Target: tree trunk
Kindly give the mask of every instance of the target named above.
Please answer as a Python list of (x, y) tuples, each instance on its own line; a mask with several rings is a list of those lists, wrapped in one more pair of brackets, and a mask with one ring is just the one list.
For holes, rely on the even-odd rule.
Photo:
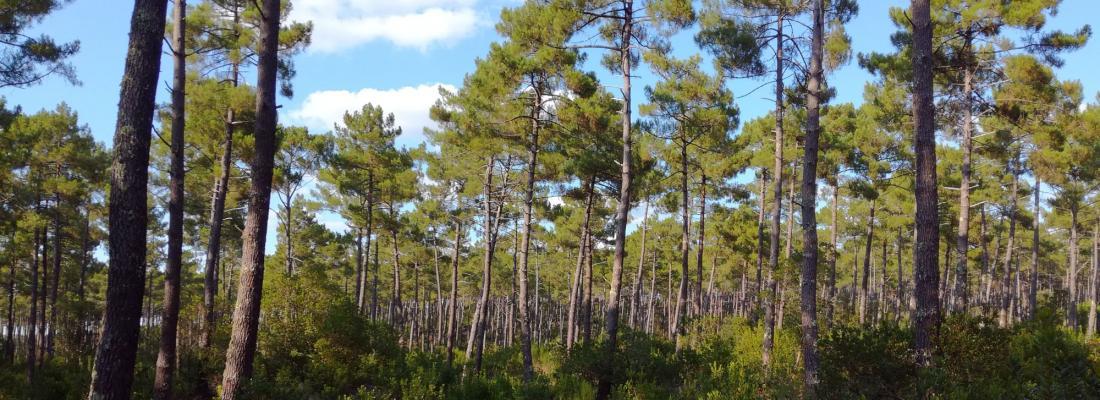
[(861, 283), (859, 299), (859, 323), (862, 325), (866, 323), (866, 315), (869, 299), (869, 280), (871, 269), (871, 252), (874, 230), (875, 213), (877, 204), (877, 199), (872, 199), (869, 216), (868, 228), (863, 259), (862, 279)]
[[(374, 170), (368, 170), (366, 174), (366, 242), (364, 259), (371, 259), (371, 235), (374, 234)], [(375, 267), (373, 284), (371, 287), (371, 320), (378, 319), (378, 271)], [(366, 275), (364, 272), (363, 277), (363, 294), (360, 298), (359, 310), (362, 314), (363, 306), (366, 301)], [(378, 258), (378, 253), (377, 244), (375, 244), (374, 258)]]
[(782, 209), (783, 185), (783, 146), (784, 140), (783, 117), (784, 108), (783, 101), (784, 84), (783, 79), (784, 45), (783, 31), (785, 16), (781, 14), (777, 17), (776, 30), (776, 87), (774, 143), (774, 164), (773, 168), (774, 192), (774, 207), (770, 224), (770, 240), (767, 282), (763, 300), (765, 315), (763, 341), (762, 362), (765, 369), (770, 368), (772, 351), (774, 344), (774, 333), (776, 322), (775, 302), (776, 292), (776, 283), (774, 275), (777, 273), (779, 250), (780, 221)]
[(912, 0), (910, 14), (913, 31), (913, 44), (912, 61), (914, 77), (913, 93), (914, 143), (916, 177), (915, 184), (916, 209), (915, 215), (917, 238), (914, 247), (916, 314), (914, 318), (914, 349), (919, 367), (931, 367), (931, 355), (934, 338), (938, 335), (940, 316), (940, 304), (937, 291), (938, 281), (938, 256), (939, 234), (937, 205), (938, 201), (936, 167), (935, 111), (933, 103), (933, 91), (932, 26), (929, 0)]
[(1100, 266), (1097, 253), (1100, 248), (1100, 222), (1099, 220), (1093, 230), (1093, 243), (1091, 268), (1088, 286), (1088, 293), (1087, 301), (1089, 305), (1089, 314), (1087, 320), (1087, 330), (1086, 337), (1091, 338), (1094, 334), (1096, 330), (1096, 314), (1097, 270)]
[(483, 343), (484, 327), (488, 309), (489, 293), (491, 285), (491, 271), (493, 255), (495, 248), (494, 226), (496, 225), (492, 205), (492, 182), (494, 170), (495, 157), (489, 156), (486, 165), (484, 189), (484, 213), (483, 264), (481, 292), (471, 326), (470, 341), (467, 351), (467, 356), (469, 360), (471, 350), (477, 351), (474, 357), (474, 364), (475, 372), (480, 372), (481, 367)]
[(462, 231), (463, 228), (461, 223), (455, 223), (455, 235), (451, 265), (451, 284), (448, 304), (447, 343), (447, 354), (448, 366), (453, 362), (454, 352), (454, 345), (458, 328), (457, 310), (458, 294), (458, 279), (461, 250), (461, 243), (463, 238)]
[(972, 127), (973, 98), (972, 79), (974, 73), (968, 57), (973, 51), (971, 47), (972, 38), (970, 32), (966, 31), (963, 35), (964, 45), (964, 78), (963, 86), (964, 96), (961, 146), (962, 154), (961, 177), (959, 195), (959, 211), (956, 244), (957, 260), (954, 291), (951, 311), (955, 313), (965, 312), (968, 306), (967, 289), (968, 274), (967, 267), (968, 260), (969, 238), (970, 183), (971, 179)]
[(1040, 203), (1041, 181), (1037, 176), (1034, 191), (1034, 216), (1033, 225), (1031, 272), (1029, 294), (1029, 319), (1034, 318), (1037, 305), (1038, 275), (1039, 259), (1039, 238), (1041, 210)]
[(642, 224), (642, 233), (639, 254), (639, 258), (638, 269), (635, 278), (635, 284), (633, 289), (631, 309), (629, 320), (629, 325), (637, 330), (636, 320), (637, 310), (640, 305), (640, 299), (644, 267), (644, 261), (646, 254), (646, 242), (648, 230), (648, 218), (650, 202), (646, 198), (646, 204), (644, 208)]
[[(612, 272), (606, 310), (607, 354), (603, 361), (608, 369), (615, 364), (615, 356), (617, 352), (619, 303), (619, 298), (624, 260), (626, 253), (626, 230), (631, 208), (632, 182), (633, 174), (632, 167), (631, 90), (631, 70), (634, 15), (634, 0), (623, 0), (622, 19), (617, 23), (620, 31), (620, 46), (618, 53), (623, 86), (621, 90), (623, 107), (622, 112), (622, 139), (621, 178), (619, 188), (620, 196), (615, 215), (615, 247), (612, 265)], [(612, 381), (606, 376), (599, 380), (596, 395), (596, 400), (606, 400), (611, 396)]]
[(7, 291), (7, 310), (5, 346), (4, 345), (5, 355), (5, 361), (10, 365), (14, 364), (15, 356), (14, 331), (15, 327), (14, 320), (15, 318), (14, 311), (15, 291), (16, 261), (11, 261), (9, 267), (9, 275)]
[(249, 192), (248, 211), (242, 238), (243, 243), (236, 306), (233, 314), (231, 336), (226, 355), (226, 365), (223, 373), (222, 400), (236, 399), (241, 385), (246, 383), (251, 377), (253, 360), (255, 356), (264, 271), (264, 257), (273, 170), (273, 161), (276, 148), (276, 108), (275, 99), (278, 50), (278, 37), (280, 25), (280, 0), (264, 0), (261, 7), (260, 47), (258, 52), (256, 96), (256, 114), (254, 126), (254, 151), (251, 167), (252, 182)]
[(521, 348), (523, 359), (523, 382), (530, 382), (534, 375), (531, 345), (531, 324), (529, 319), (528, 284), (528, 267), (533, 215), (533, 201), (534, 197), (539, 140), (538, 105), (541, 101), (541, 93), (536, 90), (534, 116), (531, 129), (527, 178), (524, 201), (523, 230), (519, 254), (518, 289), (518, 299)]
[(685, 139), (680, 142), (680, 156), (681, 168), (680, 173), (681, 215), (681, 233), (680, 254), (681, 272), (676, 307), (676, 312), (672, 324), (672, 330), (675, 336), (675, 347), (677, 354), (682, 345), (683, 328), (687, 305), (688, 299), (689, 274), (690, 234), (690, 201), (687, 176), (688, 172), (687, 143)]
[(826, 292), (827, 292), (826, 311), (826, 329), (831, 328), (833, 322), (836, 304), (836, 263), (838, 255), (838, 232), (839, 226), (838, 222), (839, 204), (839, 177), (835, 177), (832, 186), (833, 191), (832, 202), (832, 219), (831, 223), (832, 227), (830, 234), (829, 269), (829, 274)]
[[(763, 274), (763, 267), (765, 255), (765, 233), (764, 229), (765, 217), (767, 213), (766, 193), (767, 185), (767, 178), (765, 173), (761, 172), (758, 177), (760, 189), (758, 197), (759, 199), (759, 210), (757, 224), (757, 246), (756, 269), (753, 302), (754, 306), (762, 307), (761, 303), (762, 295), (764, 289)], [(757, 317), (752, 317), (754, 323)]]
[(165, 269), (163, 321), (161, 327), (160, 344), (156, 364), (156, 370), (153, 395), (155, 399), (165, 400), (172, 398), (173, 376), (176, 362), (177, 330), (180, 308), (180, 276), (182, 260), (184, 186), (184, 102), (186, 78), (185, 51), (185, 26), (186, 0), (176, 0), (173, 30), (173, 46), (174, 75), (172, 92), (171, 157), (168, 241), (167, 261)]
[(55, 205), (53, 218), (54, 234), (53, 238), (52, 258), (53, 268), (50, 285), (49, 304), (50, 314), (47, 326), (48, 328), (45, 340), (45, 349), (46, 357), (42, 362), (52, 360), (54, 353), (54, 337), (57, 330), (57, 300), (60, 283), (61, 263), (62, 232), (60, 211), (61, 203), (61, 198), (59, 193), (55, 193)]
[(1009, 227), (1003, 264), (1005, 272), (1005, 284), (1002, 291), (1000, 326), (1005, 327), (1011, 323), (1011, 303), (1014, 296), (1009, 286), (1014, 253), (1015, 243), (1017, 212), (1017, 198), (1019, 175), (1019, 162), (1017, 153), (1016, 162), (1008, 167), (1012, 171), (1013, 177), (1009, 197), (1009, 207), (1008, 211)]
[(577, 261), (572, 281), (568, 310), (566, 339), (565, 344), (567, 352), (571, 350), (573, 345), (576, 341), (577, 333), (577, 321), (579, 306), (583, 291), (582, 284), (582, 279), (584, 262), (587, 250), (587, 242), (589, 233), (589, 222), (594, 192), (594, 178), (590, 177), (586, 184), (586, 195), (584, 220), (581, 230), (581, 234), (578, 246), (578, 254)]
[[(32, 254), (30, 289), (30, 310), (28, 318), (27, 361), (27, 376), (29, 384), (33, 384), (37, 354), (37, 346), (38, 306), (38, 300), (39, 292), (38, 287), (39, 267), (40, 257), (38, 251), (41, 239), (39, 227), (34, 229), (34, 234)], [(138, 307), (138, 318), (140, 318), (140, 304)]]
[(1070, 224), (1070, 242), (1068, 246), (1068, 250), (1067, 285), (1068, 290), (1067, 309), (1067, 325), (1071, 330), (1076, 331), (1078, 327), (1077, 312), (1077, 305), (1078, 301), (1077, 294), (1078, 244), (1077, 216), (1078, 212), (1076, 204), (1072, 204), (1070, 208), (1071, 219)]
[(702, 310), (709, 308), (704, 300), (703, 281), (703, 265), (704, 253), (705, 231), (706, 205), (706, 175), (701, 173), (700, 190), (700, 203), (699, 207), (700, 213), (696, 254), (696, 281), (695, 288), (696, 292), (694, 298), (697, 314), (702, 314)]
[(88, 398), (95, 400), (130, 399), (145, 281), (147, 209), (149, 148), (167, 7), (167, 0), (136, 0), (131, 20), (131, 31), (121, 88), (114, 145), (115, 151), (109, 197), (109, 259), (107, 291), (99, 344), (96, 353)]
[(804, 153), (801, 192), (801, 226), (803, 237), (803, 250), (801, 270), (801, 293), (800, 300), (802, 333), (801, 338), (801, 345), (803, 364), (803, 392), (808, 399), (816, 398), (816, 389), (818, 382), (818, 361), (817, 348), (818, 332), (816, 303), (817, 295), (818, 239), (817, 233), (816, 206), (818, 149), (820, 129), (820, 118), (819, 114), (822, 73), (824, 22), (824, 0), (815, 0), (813, 8), (813, 29), (810, 70), (807, 85), (807, 116), (806, 133), (803, 145)]
[[(201, 341), (204, 348), (210, 348), (212, 344), (212, 338), (216, 325), (215, 301), (218, 288), (218, 269), (221, 252), (221, 230), (223, 223), (226, 199), (232, 162), (232, 155), (235, 114), (234, 109), (230, 108), (226, 112), (225, 131), (225, 138), (220, 163), (221, 170), (214, 187), (211, 202), (211, 212), (208, 222), (210, 228), (204, 270), (204, 290), (203, 305), (204, 315)], [(238, 84), (239, 72), (238, 66), (234, 63), (231, 68), (230, 82), (235, 88)]]

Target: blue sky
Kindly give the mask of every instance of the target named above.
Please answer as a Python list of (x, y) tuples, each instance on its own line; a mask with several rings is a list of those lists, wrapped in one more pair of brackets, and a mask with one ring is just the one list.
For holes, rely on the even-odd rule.
[[(411, 146), (422, 140), (422, 128), (428, 124), (427, 109), (436, 99), (437, 85), (460, 86), (463, 76), (473, 70), (474, 59), (486, 53), (491, 42), (499, 39), (493, 28), (501, 8), (519, 4), (520, 0), (295, 0), (291, 19), (315, 21), (314, 45), (295, 59), (298, 73), (293, 83), (297, 95), (291, 99), (281, 98), (280, 123), (309, 126), (315, 132), (327, 131), (345, 110), (359, 108), (364, 102), (372, 102), (395, 114), (406, 134), (398, 143)], [(0, 95), (29, 112), (52, 108), (63, 101), (73, 107), (98, 141), (109, 144), (114, 131), (118, 92), (127, 42), (131, 2), (118, 0), (76, 0), (43, 19), (33, 31), (47, 33), (60, 41), (81, 40), (81, 52), (72, 59), (82, 86), (73, 86), (58, 78), (47, 79), (43, 84), (25, 89), (2, 89)], [(908, 1), (860, 1), (860, 14), (847, 26), (855, 52), (890, 51), (889, 35), (895, 31), (886, 14), (890, 6), (906, 6)], [(1065, 56), (1066, 65), (1056, 71), (1060, 79), (1081, 79), (1087, 100), (1091, 101), (1100, 88), (1100, 75), (1091, 69), (1100, 65), (1100, 38), (1093, 38), (1087, 47)], [(1087, 23), (1095, 23), (1100, 6), (1093, 0), (1064, 0), (1057, 15), (1048, 21), (1048, 29), (1074, 30)], [(730, 84), (738, 99), (743, 121), (765, 114), (772, 107), (767, 89), (745, 95), (763, 82), (740, 79)], [(864, 83), (872, 78), (853, 63), (833, 73), (828, 79), (838, 91), (837, 101), (860, 103)], [(687, 33), (674, 39), (675, 53), (683, 57), (696, 51)], [(635, 85), (634, 98), (640, 102), (644, 97), (642, 88), (653, 80), (643, 68)], [(171, 78), (170, 63), (162, 63), (162, 81), (158, 101), (168, 101), (165, 82)], [(606, 77), (593, 56), (588, 66)]]

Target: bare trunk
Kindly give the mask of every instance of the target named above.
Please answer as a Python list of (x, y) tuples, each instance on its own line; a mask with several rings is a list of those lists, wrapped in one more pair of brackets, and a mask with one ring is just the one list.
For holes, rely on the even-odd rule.
[(1029, 294), (1029, 319), (1034, 318), (1037, 305), (1038, 276), (1039, 258), (1039, 238), (1041, 209), (1040, 204), (1041, 181), (1037, 176), (1034, 191), (1034, 213), (1033, 228), (1032, 247), (1031, 252), (1032, 256), (1031, 265), (1031, 272)]
[[(615, 356), (617, 352), (619, 305), (619, 300), (624, 260), (626, 255), (626, 231), (631, 207), (632, 183), (633, 174), (632, 169), (631, 88), (631, 70), (634, 15), (633, 0), (624, 0), (623, 18), (619, 23), (621, 43), (618, 52), (623, 83), (622, 91), (622, 149), (620, 189), (620, 196), (615, 215), (615, 248), (612, 263), (612, 272), (606, 310), (607, 354), (603, 361), (608, 368), (615, 365)], [(598, 381), (596, 396), (596, 400), (605, 400), (610, 397), (613, 382), (606, 377)]]
[(869, 216), (868, 228), (863, 259), (862, 278), (859, 299), (859, 320), (860, 324), (866, 324), (866, 314), (869, 301), (869, 280), (871, 269), (871, 250), (874, 232), (875, 213), (877, 205), (877, 199), (872, 199)]
[(807, 116), (806, 133), (803, 145), (804, 153), (801, 192), (801, 225), (803, 237), (803, 252), (801, 270), (801, 346), (803, 362), (803, 392), (808, 399), (816, 398), (819, 365), (817, 351), (818, 332), (816, 303), (817, 295), (818, 238), (817, 233), (816, 206), (818, 149), (820, 129), (819, 109), (822, 73), (824, 22), (823, 24), (824, 0), (814, 0), (812, 46), (810, 70), (807, 85)]
[(680, 156), (681, 168), (680, 173), (681, 215), (681, 231), (680, 258), (681, 270), (678, 293), (676, 304), (676, 312), (673, 318), (672, 329), (675, 336), (675, 348), (678, 353), (682, 345), (683, 328), (687, 305), (688, 299), (689, 274), (690, 234), (690, 201), (687, 176), (688, 172), (687, 145), (686, 139), (680, 142)]
[(775, 304), (776, 290), (775, 274), (778, 266), (780, 225), (783, 191), (783, 144), (784, 140), (783, 117), (784, 108), (783, 103), (784, 79), (783, 70), (784, 55), (783, 50), (784, 39), (783, 35), (784, 17), (781, 13), (777, 18), (776, 51), (776, 87), (774, 143), (774, 164), (773, 168), (774, 192), (774, 207), (770, 224), (770, 239), (768, 273), (763, 299), (765, 314), (763, 341), (762, 362), (765, 368), (770, 368), (772, 351), (774, 344), (774, 335), (776, 320)]
[[(968, 277), (969, 224), (970, 192), (971, 171), (972, 135), (973, 90), (972, 85), (973, 70), (969, 60), (965, 60), (963, 89), (964, 101), (963, 120), (961, 144), (962, 155), (961, 176), (959, 195), (959, 211), (956, 242), (957, 262), (955, 273), (956, 284), (953, 289), (954, 291), (951, 311), (955, 313), (965, 312), (968, 307), (967, 287)], [(971, 53), (971, 35), (968, 30), (964, 35), (964, 57)]]
[(640, 297), (641, 293), (644, 268), (644, 261), (646, 254), (646, 242), (648, 231), (649, 200), (647, 198), (643, 214), (641, 244), (640, 242), (638, 268), (635, 276), (630, 315), (629, 320), (629, 325), (637, 330), (636, 317), (640, 303)]
[(590, 235), (589, 228), (589, 223), (591, 212), (591, 208), (594, 195), (594, 179), (590, 177), (586, 185), (586, 195), (584, 221), (581, 228), (581, 235), (578, 246), (578, 255), (575, 269), (572, 281), (568, 310), (566, 339), (565, 343), (567, 351), (571, 350), (573, 345), (577, 340), (578, 314), (581, 300), (583, 296), (582, 276), (584, 275), (584, 261), (586, 256), (588, 236)]
[(241, 386), (251, 378), (253, 361), (256, 349), (264, 270), (264, 256), (273, 170), (273, 161), (276, 148), (276, 85), (278, 40), (281, 8), (279, 0), (264, 0), (261, 8), (260, 47), (258, 52), (256, 96), (256, 117), (254, 125), (254, 154), (251, 162), (252, 180), (249, 195), (248, 211), (242, 238), (243, 243), (236, 306), (233, 314), (230, 341), (226, 355), (226, 365), (223, 373), (222, 400), (236, 399)]
[(448, 366), (453, 362), (454, 352), (454, 345), (458, 328), (457, 308), (458, 296), (458, 279), (461, 250), (463, 235), (462, 233), (463, 227), (461, 223), (455, 223), (455, 234), (453, 250), (453, 254), (451, 262), (451, 282), (447, 316), (448, 320), (447, 327), (447, 354)]
[(937, 289), (939, 279), (937, 265), (939, 238), (936, 171), (935, 109), (933, 103), (933, 89), (932, 26), (929, 0), (912, 0), (910, 14), (913, 31), (913, 44), (912, 61), (914, 77), (913, 90), (913, 100), (915, 171), (916, 175), (915, 188), (916, 207), (915, 214), (917, 240), (914, 245), (914, 256), (916, 311), (914, 318), (914, 349), (919, 367), (930, 367), (932, 347), (939, 330), (940, 306)]
[(171, 153), (169, 216), (167, 261), (165, 269), (163, 321), (161, 325), (160, 346), (157, 356), (153, 398), (163, 400), (172, 398), (173, 376), (176, 362), (177, 330), (180, 308), (180, 273), (182, 261), (184, 183), (184, 100), (186, 79), (185, 50), (185, 27), (186, 0), (175, 0), (175, 18), (173, 26), (173, 46), (174, 75), (172, 92)]
[(112, 170), (109, 198), (108, 249), (109, 259), (106, 301), (99, 343), (96, 353), (88, 398), (96, 400), (130, 399), (145, 282), (147, 208), (149, 149), (168, 0), (136, 0), (131, 19), (131, 32), (121, 88), (114, 144), (115, 154)]

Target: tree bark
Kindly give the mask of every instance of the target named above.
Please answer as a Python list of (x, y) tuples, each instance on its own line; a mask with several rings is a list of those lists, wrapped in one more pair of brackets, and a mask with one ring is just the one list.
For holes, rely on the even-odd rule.
[(1040, 203), (1041, 181), (1037, 176), (1034, 191), (1034, 208), (1033, 231), (1031, 255), (1031, 272), (1029, 294), (1029, 302), (1028, 313), (1029, 319), (1034, 318), (1037, 305), (1039, 254), (1040, 237), (1039, 239), (1041, 208)]
[(829, 274), (827, 286), (826, 317), (825, 323), (827, 331), (831, 327), (833, 322), (836, 304), (836, 263), (838, 255), (838, 232), (839, 226), (838, 222), (839, 204), (839, 177), (836, 177), (832, 185), (833, 192), (832, 201), (832, 211), (831, 222), (832, 228), (830, 234), (829, 267)]
[(675, 347), (677, 354), (682, 347), (683, 321), (686, 315), (688, 298), (689, 275), (690, 233), (690, 201), (687, 174), (688, 176), (687, 140), (681, 140), (680, 147), (680, 157), (681, 169), (680, 173), (681, 215), (681, 233), (680, 254), (681, 272), (675, 313), (672, 324), (672, 330), (675, 335)]
[(938, 257), (939, 233), (937, 205), (938, 201), (936, 167), (935, 111), (933, 101), (933, 89), (932, 26), (929, 0), (912, 0), (910, 14), (913, 31), (913, 44), (912, 61), (914, 77), (913, 91), (914, 144), (916, 177), (915, 184), (916, 210), (915, 214), (917, 238), (914, 248), (916, 314), (914, 320), (914, 349), (919, 367), (926, 368), (932, 365), (931, 350), (939, 329), (940, 315), (940, 304), (937, 291), (938, 281)]
[(120, 92), (119, 110), (114, 141), (115, 156), (112, 167), (109, 210), (108, 282), (102, 328), (95, 358), (88, 399), (96, 400), (130, 399), (145, 281), (148, 175), (149, 147), (168, 0), (136, 0), (131, 19), (131, 32)]
[(1095, 334), (1097, 321), (1096, 316), (1097, 270), (1099, 266), (1097, 253), (1100, 248), (1100, 221), (1098, 221), (1093, 229), (1093, 235), (1092, 242), (1093, 246), (1092, 253), (1092, 258), (1088, 289), (1087, 301), (1089, 305), (1089, 314), (1087, 320), (1087, 326), (1086, 337), (1090, 338)]
[(527, 179), (524, 198), (523, 229), (519, 253), (518, 276), (518, 298), (521, 349), (523, 360), (523, 382), (530, 382), (534, 374), (531, 345), (531, 327), (529, 318), (528, 285), (528, 267), (533, 215), (533, 203), (536, 180), (536, 172), (539, 148), (539, 110), (538, 105), (541, 101), (541, 92), (535, 90), (535, 96), (529, 148), (529, 157), (527, 169)]
[(280, 27), (280, 0), (264, 0), (261, 7), (260, 47), (258, 52), (256, 98), (256, 117), (254, 125), (254, 154), (251, 162), (252, 180), (249, 192), (248, 211), (242, 239), (242, 259), (236, 304), (233, 316), (231, 336), (226, 355), (226, 365), (223, 373), (222, 400), (237, 399), (239, 388), (251, 378), (256, 346), (264, 271), (264, 256), (273, 171), (273, 161), (276, 148), (276, 86), (278, 39)]
[(868, 228), (863, 259), (862, 278), (859, 299), (859, 323), (862, 325), (866, 323), (866, 313), (869, 301), (869, 282), (871, 270), (871, 250), (874, 232), (875, 213), (877, 204), (877, 199), (872, 199), (869, 216)]
[(447, 355), (448, 365), (453, 364), (454, 350), (454, 345), (458, 328), (457, 310), (458, 292), (458, 279), (461, 250), (461, 243), (463, 238), (462, 231), (463, 228), (461, 223), (455, 223), (455, 235), (451, 265), (451, 283), (448, 306), (447, 341)]
[[(201, 341), (204, 348), (210, 348), (212, 344), (212, 339), (216, 326), (215, 300), (218, 289), (218, 269), (221, 253), (221, 231), (223, 224), (226, 199), (232, 162), (233, 135), (235, 128), (235, 110), (231, 107), (226, 110), (225, 131), (225, 137), (220, 163), (220, 172), (214, 187), (211, 202), (211, 212), (208, 222), (210, 228), (204, 268), (204, 290), (203, 305), (204, 315)], [(234, 88), (239, 84), (239, 67), (235, 62), (231, 67), (230, 82)], [(240, 18), (235, 14), (235, 22)]]
[(637, 329), (636, 320), (637, 310), (640, 305), (640, 299), (643, 283), (642, 283), (644, 267), (644, 261), (646, 254), (646, 242), (648, 231), (649, 200), (647, 199), (643, 214), (641, 243), (640, 243), (638, 268), (635, 279), (635, 283), (633, 291), (631, 310), (629, 320), (629, 325)]
[[(620, 40), (618, 53), (623, 86), (621, 90), (622, 100), (622, 146), (621, 175), (619, 191), (620, 196), (615, 215), (615, 246), (606, 312), (607, 354), (603, 361), (609, 370), (615, 363), (615, 356), (617, 352), (619, 304), (619, 298), (624, 260), (626, 255), (626, 232), (631, 204), (633, 171), (632, 170), (631, 85), (632, 42), (634, 35), (633, 28), (634, 22), (634, 0), (623, 0), (622, 18), (618, 23)], [(613, 383), (608, 376), (603, 376), (598, 382), (596, 396), (596, 400), (607, 400), (610, 396)]]
[(1015, 163), (1010, 163), (1009, 169), (1012, 171), (1013, 177), (1009, 197), (1009, 207), (1008, 211), (1009, 227), (1003, 263), (1005, 272), (1005, 284), (1002, 291), (1000, 325), (1006, 328), (1011, 322), (1011, 305), (1013, 294), (1009, 286), (1014, 254), (1015, 244), (1017, 212), (1017, 198), (1019, 175), (1018, 154)]
[(591, 176), (586, 185), (585, 211), (580, 240), (578, 244), (578, 256), (570, 294), (568, 322), (566, 337), (566, 351), (571, 350), (579, 335), (577, 330), (579, 326), (579, 319), (583, 319), (581, 313), (585, 291), (583, 278), (586, 274), (584, 268), (588, 250), (588, 238), (590, 234), (590, 225), (591, 209), (594, 197), (595, 178)]
[(964, 79), (963, 86), (964, 96), (961, 146), (962, 154), (961, 177), (959, 195), (959, 209), (956, 244), (957, 262), (955, 273), (956, 284), (954, 289), (951, 311), (955, 313), (965, 312), (968, 306), (967, 289), (967, 271), (969, 243), (969, 221), (971, 169), (972, 139), (972, 114), (973, 110), (972, 81), (974, 73), (968, 57), (972, 52), (971, 44), (972, 40), (970, 32), (966, 31), (963, 35), (964, 45), (964, 64), (963, 69)]
[(820, 118), (819, 113), (821, 92), (824, 26), (823, 18), (824, 8), (824, 0), (815, 0), (813, 8), (813, 29), (811, 49), (811, 62), (807, 85), (807, 116), (806, 133), (803, 145), (804, 153), (801, 192), (801, 225), (803, 237), (803, 250), (801, 270), (801, 294), (800, 299), (802, 334), (801, 345), (803, 364), (803, 391), (807, 399), (816, 398), (819, 365), (817, 351), (818, 332), (816, 303), (817, 297), (818, 238), (817, 233), (816, 206), (818, 149), (820, 130)]
[(704, 301), (703, 280), (703, 265), (704, 253), (705, 231), (706, 207), (706, 175), (701, 173), (700, 190), (700, 203), (699, 207), (700, 213), (700, 218), (699, 222), (696, 255), (696, 281), (695, 288), (696, 292), (694, 298), (697, 314), (701, 315), (705, 309), (709, 308), (708, 304)]
[(784, 77), (783, 73), (784, 47), (783, 28), (785, 16), (781, 14), (777, 17), (776, 30), (776, 72), (775, 93), (776, 97), (775, 106), (774, 153), (773, 180), (774, 184), (774, 207), (771, 218), (770, 227), (770, 240), (767, 283), (763, 301), (765, 313), (764, 331), (763, 338), (762, 364), (767, 369), (771, 364), (771, 355), (774, 345), (774, 335), (776, 320), (775, 299), (776, 295), (776, 281), (774, 276), (777, 272), (778, 264), (780, 232), (780, 221), (782, 209), (783, 187), (783, 144), (784, 140), (783, 117), (784, 107), (783, 103)]
[(1077, 298), (1077, 278), (1078, 256), (1078, 232), (1077, 228), (1078, 220), (1077, 221), (1078, 213), (1077, 205), (1074, 204), (1070, 206), (1071, 219), (1070, 224), (1070, 242), (1068, 246), (1068, 250), (1067, 285), (1068, 292), (1067, 307), (1067, 325), (1071, 330), (1076, 331), (1078, 327), (1077, 310), (1078, 299)]
[(173, 52), (174, 70), (172, 96), (170, 196), (168, 207), (169, 216), (167, 261), (165, 268), (164, 297), (164, 307), (161, 327), (160, 344), (156, 364), (153, 399), (164, 400), (172, 398), (173, 377), (176, 363), (177, 330), (180, 308), (180, 278), (182, 259), (184, 186), (184, 119), (186, 72), (185, 58), (186, 0), (175, 0), (175, 12), (173, 28)]

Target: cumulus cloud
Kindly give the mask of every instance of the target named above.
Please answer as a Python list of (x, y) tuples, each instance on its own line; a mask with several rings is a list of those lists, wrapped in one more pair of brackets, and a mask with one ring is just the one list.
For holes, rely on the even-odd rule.
[(404, 130), (398, 141), (399, 145), (414, 146), (425, 140), (422, 129), (434, 125), (429, 116), (429, 109), (439, 97), (439, 87), (455, 92), (455, 87), (449, 84), (433, 83), (389, 89), (365, 88), (354, 92), (345, 90), (329, 90), (310, 93), (299, 108), (288, 113), (292, 122), (305, 125), (315, 132), (331, 131), (336, 123), (341, 123), (345, 112), (359, 110), (365, 104), (369, 103), (381, 106), (385, 112), (394, 114), (396, 122)]
[(377, 40), (386, 40), (397, 46), (415, 48), (425, 51), (432, 44), (449, 44), (469, 36), (483, 21), (475, 6), (476, 0), (297, 0), (288, 18), (295, 21), (313, 21), (314, 29), (310, 51), (336, 52)]

